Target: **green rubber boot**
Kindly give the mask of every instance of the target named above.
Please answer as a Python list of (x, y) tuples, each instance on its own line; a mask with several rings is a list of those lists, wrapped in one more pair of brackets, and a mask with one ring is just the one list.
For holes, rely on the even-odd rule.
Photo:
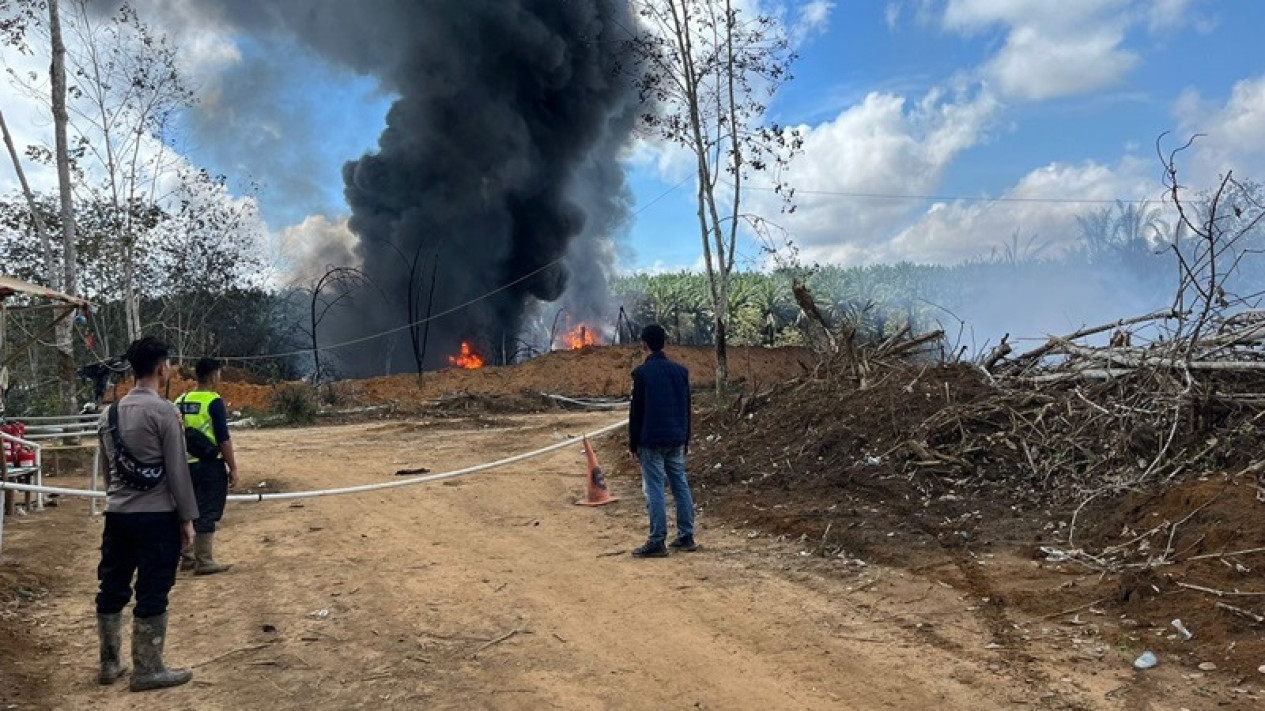
[(141, 691), (179, 686), (192, 680), (192, 672), (184, 669), (168, 669), (163, 662), (163, 653), (167, 624), (167, 613), (148, 618), (133, 618), (132, 654), (134, 668), (129, 685), (130, 691)]
[(196, 560), (194, 571), (195, 575), (206, 575), (220, 573), (229, 570), (231, 566), (218, 564), (213, 557), (213, 533), (197, 533), (194, 539), (194, 556)]
[(97, 626), (100, 648), (100, 664), (98, 680), (101, 685), (111, 685), (129, 671), (123, 663), (121, 654), (122, 636), (122, 612), (111, 614), (97, 614)]

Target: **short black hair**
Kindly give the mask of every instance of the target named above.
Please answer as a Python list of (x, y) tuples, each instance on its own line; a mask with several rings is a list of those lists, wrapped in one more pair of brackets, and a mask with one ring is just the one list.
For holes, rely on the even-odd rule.
[(646, 344), (649, 349), (654, 352), (658, 352), (662, 350), (666, 342), (667, 335), (665, 329), (659, 324), (652, 323), (644, 327), (641, 332), (640, 337), (641, 341)]
[(169, 358), (169, 347), (163, 342), (151, 336), (147, 336), (139, 339), (130, 344), (125, 356), (136, 378), (148, 377), (156, 373), (160, 365)]
[(198, 360), (195, 365), (195, 373), (198, 380), (203, 381), (224, 366), (221, 361), (217, 359), (208, 357), (203, 357)]

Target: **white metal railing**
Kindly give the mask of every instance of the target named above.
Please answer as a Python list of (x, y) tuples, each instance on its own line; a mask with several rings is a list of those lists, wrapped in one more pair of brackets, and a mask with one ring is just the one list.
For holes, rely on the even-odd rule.
[[(28, 427), (26, 433), (26, 439), (33, 441), (78, 440), (95, 436), (97, 432), (95, 425), (92, 429), (74, 430), (42, 431), (32, 429)], [(80, 444), (77, 441), (73, 444)]]
[(34, 441), (42, 441), (64, 439), (76, 439), (96, 434), (100, 415), (96, 414), (84, 414), (82, 415), (25, 417), (21, 418), (10, 418), (17, 422), (21, 422), (25, 426), (27, 439)]
[(78, 421), (97, 421), (100, 417), (100, 413), (87, 413), (87, 414), (48, 416), (9, 417), (9, 419), (26, 423), (34, 422), (39, 423), (50, 422), (54, 423)]
[[(0, 441), (5, 441), (34, 450), (34, 469), (36, 486), (43, 487), (42, 445), (31, 440), (17, 437), (0, 431)], [(44, 508), (44, 492), (36, 491), (35, 503), (36, 502), (35, 510), (39, 511)], [(22, 474), (28, 468), (15, 467), (11, 470)], [(0, 516), (4, 515), (4, 511), (0, 511)], [(1, 452), (0, 456), (5, 456)]]
[[(37, 451), (39, 462), (37, 475), (42, 483), (43, 475), (42, 448), (56, 449), (59, 442), (63, 442), (69, 447), (93, 448), (92, 475), (92, 489), (96, 489), (99, 482), (98, 470), (100, 453), (96, 436), (100, 419), (99, 412), (73, 415), (10, 417), (9, 420), (21, 423), (25, 428), (24, 440)], [(90, 500), (90, 510), (92, 515), (98, 515), (100, 507), (99, 503), (95, 498)], [(38, 497), (38, 511), (44, 508), (44, 492), (39, 492)]]

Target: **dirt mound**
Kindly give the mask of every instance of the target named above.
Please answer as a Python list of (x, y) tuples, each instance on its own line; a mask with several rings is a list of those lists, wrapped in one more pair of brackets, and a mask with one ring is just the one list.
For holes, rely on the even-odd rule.
[[(712, 514), (737, 526), (798, 539), (805, 554), (894, 565), (917, 571), (948, 566), (939, 577), (994, 604), (1014, 607), (1041, 618), (1062, 618), (1069, 609), (1093, 618), (1097, 635), (1118, 634), (1131, 653), (1147, 649), (1196, 664), (1208, 661), (1253, 677), (1265, 654), (1265, 508), (1255, 470), (1243, 468), (1260, 450), (1250, 444), (1251, 423), (1225, 421), (1223, 429), (1172, 436), (1172, 447), (1191, 468), (1117, 490), (1115, 472), (1143, 472), (1160, 445), (1141, 434), (1084, 430), (1068, 402), (1085, 400), (1083, 407), (1112, 407), (1104, 391), (999, 389), (971, 366), (903, 365), (872, 374), (864, 388), (853, 378), (803, 377), (738, 402), (734, 408), (704, 414), (698, 421), (692, 469), (702, 505)], [(1082, 461), (1066, 461), (1043, 476), (1042, 460), (1058, 452), (1036, 448), (1055, 439), (1048, 433), (1031, 436), (1014, 422), (1044, 411), (1054, 427), (1068, 427), (1065, 443)], [(1195, 643), (1180, 640), (1170, 620), (1179, 619), (1198, 635)], [(1238, 474), (1198, 474), (1210, 462)], [(1052, 584), (1050, 572), (1076, 580)], [(979, 567), (990, 558), (991, 574)]]
[[(911, 422), (920, 422), (943, 407), (944, 397), (967, 397), (975, 379), (955, 370), (936, 368), (917, 381), (907, 393), (902, 385), (889, 392), (886, 382), (865, 391), (854, 388), (841, 389), (823, 380), (809, 378), (789, 383), (737, 403), (734, 409), (704, 413), (697, 421), (692, 466), (701, 504), (710, 512), (741, 526), (804, 540), (808, 552), (829, 557), (860, 558), (873, 563), (912, 565), (938, 555), (943, 513), (956, 511), (955, 502), (938, 503), (939, 496), (952, 490), (952, 485), (933, 476), (907, 477), (895, 452), (906, 438)], [(952, 532), (974, 528), (974, 519), (946, 527)], [(908, 548), (891, 546), (895, 539), (912, 545)]]
[[(514, 366), (481, 368), (472, 370), (452, 368), (422, 374), (398, 375), (334, 383), (326, 392), (336, 404), (361, 405), (395, 404), (418, 405), (462, 395), (493, 398), (526, 396), (535, 401), (542, 392), (575, 397), (627, 397), (631, 387), (631, 370), (644, 359), (639, 346), (619, 346), (595, 346), (551, 353)], [(805, 373), (814, 359), (804, 348), (776, 348), (738, 347), (729, 349), (730, 382), (758, 389)], [(278, 386), (251, 382), (240, 374), (222, 383), (219, 390), (231, 409), (270, 410)], [(695, 388), (706, 388), (715, 378), (714, 354), (710, 347), (670, 346), (669, 355), (689, 368)], [(183, 372), (173, 379), (167, 394), (172, 399), (194, 388), (196, 381)], [(125, 383), (115, 390), (120, 398), (130, 387)]]
[[(257, 411), (264, 411), (272, 408), (274, 395), (279, 385), (253, 383), (241, 380), (226, 380), (221, 383), (217, 390), (225, 400), (230, 410), (238, 410), (245, 408)], [(171, 379), (169, 386), (161, 395), (172, 400), (187, 392), (195, 390), (197, 380), (182, 371)], [(119, 384), (108, 391), (105, 400), (109, 402), (124, 396), (133, 387), (130, 379)]]
[[(1119, 577), (1109, 577), (1081, 594), (1100, 596), (1143, 629), (1164, 630), (1149, 644), (1158, 652), (1193, 658), (1195, 651), (1218, 651), (1214, 663), (1247, 676), (1258, 677), (1257, 667), (1265, 662), (1265, 506), (1260, 485), (1252, 475), (1208, 475), (1153, 493), (1134, 492), (1117, 501), (1105, 503), (1083, 516), (1088, 522), (1082, 543), (1125, 570)], [(1182, 641), (1170, 623), (1176, 618), (1196, 634), (1197, 645)]]
[[(861, 387), (850, 378), (806, 377), (777, 385), (756, 395), (739, 401), (732, 411), (707, 413), (701, 421), (703, 438), (696, 446), (707, 468), (707, 481), (719, 484), (744, 481), (760, 488), (794, 489), (847, 486), (862, 482), (875, 486), (886, 479), (899, 478), (926, 496), (938, 495), (959, 486), (980, 485), (972, 479), (924, 460), (931, 456), (913, 438), (919, 426), (938, 417), (946, 408), (984, 401), (996, 392), (970, 367), (931, 365), (921, 368), (906, 365)], [(1001, 453), (979, 452), (980, 468), (1006, 470)]]
[(1160, 430), (1139, 419), (1127, 399), (1146, 383), (1123, 378), (1102, 384), (1058, 383), (1036, 386), (1024, 381), (995, 381), (972, 365), (889, 362), (861, 377), (843, 372), (817, 373), (777, 385), (738, 402), (734, 411), (706, 416), (704, 434), (712, 436), (698, 445), (710, 465), (709, 476), (721, 483), (750, 478), (753, 467), (763, 485), (813, 486), (825, 482), (903, 480), (928, 508), (940, 497), (971, 493), (1019, 507), (1064, 507), (1102, 490), (1127, 491), (1140, 485), (1179, 480), (1193, 473), (1240, 470), (1253, 465), (1259, 453), (1259, 413), (1245, 408), (1210, 419), (1195, 411)]
[[(357, 399), (369, 403), (431, 400), (458, 393), (489, 395), (537, 394), (543, 392), (569, 396), (626, 397), (631, 389), (631, 372), (644, 358), (637, 346), (605, 346), (554, 352), (514, 366), (481, 368), (473, 370), (449, 369), (426, 374), (420, 378), (415, 375), (399, 375), (360, 381), (351, 384), (359, 393)], [(803, 373), (812, 361), (811, 356), (804, 348), (766, 348), (730, 348), (729, 357), (731, 379), (734, 383), (760, 386), (787, 380)], [(669, 347), (669, 356), (689, 367), (695, 387), (704, 388), (715, 378), (714, 354), (710, 347)]]

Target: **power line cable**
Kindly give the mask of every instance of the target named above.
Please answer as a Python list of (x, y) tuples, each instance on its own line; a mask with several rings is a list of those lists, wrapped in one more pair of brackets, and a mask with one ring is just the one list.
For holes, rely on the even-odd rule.
[(770, 192), (793, 190), (794, 195), (812, 195), (864, 199), (979, 202), (996, 203), (1037, 203), (1060, 204), (1143, 204), (1157, 201), (1145, 198), (1139, 199), (1116, 198), (1112, 199), (1092, 198), (1024, 197), (997, 197), (977, 196), (883, 193), (819, 190), (810, 189), (762, 187), (747, 185), (746, 189)]
[[(514, 280), (470, 300), (437, 314), (398, 327), (362, 337), (330, 345), (300, 349), (288, 352), (247, 356), (228, 356), (219, 358), (224, 361), (244, 362), (286, 358), (313, 353), (317, 351), (324, 352), (359, 344), (404, 331), (450, 315), (504, 291), (562, 262), (567, 258), (566, 254)], [(637, 216), (679, 188), (695, 176), (690, 175), (664, 191), (629, 215), (627, 220)], [(186, 356), (177, 356), (179, 360)]]

